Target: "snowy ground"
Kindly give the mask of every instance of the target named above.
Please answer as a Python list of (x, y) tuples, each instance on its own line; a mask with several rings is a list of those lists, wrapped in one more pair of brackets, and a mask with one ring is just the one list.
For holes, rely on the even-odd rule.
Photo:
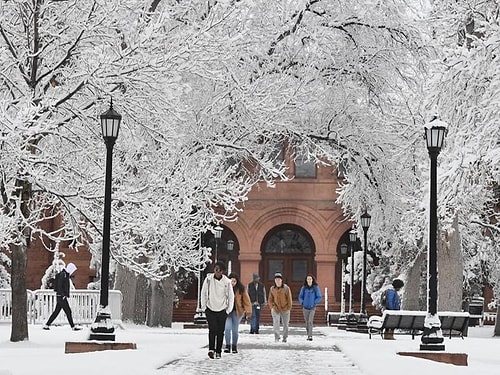
[(45, 331), (38, 325), (30, 325), (30, 338), (29, 342), (10, 343), (10, 324), (0, 323), (0, 375), (31, 375), (36, 374), (65, 375), (86, 375), (90, 373), (130, 375), (195, 374), (267, 374), (278, 373), (282, 375), (290, 374), (385, 375), (409, 375), (420, 374), (459, 375), (463, 374), (486, 375), (498, 374), (500, 370), (500, 338), (493, 338), (493, 326), (475, 327), (469, 328), (469, 336), (463, 340), (459, 338), (445, 339), (446, 352), (468, 353), (468, 366), (456, 366), (417, 358), (398, 356), (397, 351), (419, 351), (420, 337), (412, 341), (411, 336), (401, 335), (394, 341), (382, 340), (379, 335), (369, 339), (367, 334), (350, 333), (331, 327), (316, 327), (313, 342), (306, 341), (303, 327), (291, 327), (288, 343), (275, 343), (270, 327), (263, 327), (260, 335), (248, 335), (248, 325), (240, 325), (239, 354), (223, 354), (220, 360), (210, 360), (207, 356), (207, 329), (157, 328), (129, 325), (122, 329), (116, 329), (116, 342), (135, 342), (137, 350), (123, 350), (70, 354), (64, 354), (65, 341), (87, 341), (88, 330), (73, 332), (68, 326), (52, 327), (50, 331)]

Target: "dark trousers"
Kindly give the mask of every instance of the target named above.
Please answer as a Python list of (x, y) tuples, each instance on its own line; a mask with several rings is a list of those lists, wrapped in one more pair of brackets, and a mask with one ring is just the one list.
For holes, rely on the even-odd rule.
[(260, 305), (252, 305), (252, 315), (250, 321), (250, 331), (254, 333), (259, 333), (260, 323), (261, 308)]
[(209, 336), (209, 350), (213, 350), (217, 353), (222, 353), (222, 348), (224, 336), (225, 326), (227, 315), (225, 310), (215, 312), (207, 308), (205, 311), (209, 329), (208, 338)]
[(57, 301), (56, 306), (53, 312), (49, 318), (46, 324), (48, 326), (56, 319), (61, 310), (65, 312), (68, 321), (71, 327), (74, 327), (74, 323), (73, 321), (71, 309), (68, 302), (68, 299), (63, 297), (64, 296), (57, 296)]

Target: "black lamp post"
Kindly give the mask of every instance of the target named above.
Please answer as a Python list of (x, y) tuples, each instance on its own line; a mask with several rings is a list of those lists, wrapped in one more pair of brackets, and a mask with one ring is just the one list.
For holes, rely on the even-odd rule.
[(345, 261), (347, 254), (348, 249), (348, 245), (344, 243), (340, 244), (341, 262), (342, 260), (341, 269), (342, 270), (341, 277), (341, 319), (343, 316), (345, 320), (345, 282), (344, 278), (345, 268)]
[(367, 234), (370, 224), (371, 219), (371, 215), (366, 212), (361, 216), (361, 225), (363, 229), (364, 233), (364, 244), (363, 255), (362, 278), (361, 299), (360, 318), (360, 322), (366, 324), (368, 319), (366, 311), (366, 289), (367, 267)]
[(215, 262), (219, 261), (218, 260), (218, 243), (222, 235), (223, 228), (218, 225), (217, 226), (212, 229), (214, 229), (215, 247)]
[(233, 271), (232, 269), (232, 265), (233, 261), (232, 252), (234, 248), (234, 241), (232, 240), (228, 240), (226, 243), (226, 248), (228, 252), (229, 261), (228, 270), (228, 274), (229, 274)]
[(349, 231), (349, 236), (351, 251), (351, 269), (350, 280), (349, 305), (349, 312), (347, 321), (348, 327), (347, 329), (352, 331), (356, 329), (357, 323), (357, 318), (354, 312), (354, 278), (355, 260), (354, 258), (356, 249), (355, 247), (357, 243), (358, 238), (357, 237), (357, 233), (353, 230)]
[(428, 289), (427, 312), (424, 324), (424, 331), (421, 340), (422, 344), (420, 346), (420, 350), (431, 350), (438, 351), (445, 350), (444, 340), (441, 329), (441, 323), (437, 311), (438, 285), (437, 258), (437, 158), (443, 144), (446, 128), (442, 122), (434, 118), (425, 128), (425, 136), (427, 147), (431, 162), (430, 167), (430, 195), (429, 218), (428, 270)]
[(338, 328), (344, 329), (347, 322), (347, 316), (345, 306), (345, 261), (347, 254), (348, 249), (348, 245), (343, 242), (340, 246), (341, 269), (341, 309), (339, 318), (338, 322), (339, 324)]
[(110, 250), (110, 230), (111, 208), (112, 161), (113, 147), (118, 136), (122, 116), (113, 109), (111, 100), (109, 109), (100, 116), (103, 137), (105, 142), (107, 151), (106, 160), (104, 207), (103, 235), (102, 244), (101, 275), (100, 302), (95, 321), (91, 326), (90, 340), (104, 340), (115, 341), (114, 328), (111, 318), (111, 312), (108, 305), (109, 289), (109, 272)]
[[(202, 268), (201, 264), (198, 269), (197, 284), (197, 307), (196, 312), (194, 316), (194, 324), (198, 324), (202, 325), (207, 324), (206, 316), (201, 307), (201, 285)], [(202, 242), (202, 238), (200, 234), (199, 242), (200, 254), (201, 252)]]

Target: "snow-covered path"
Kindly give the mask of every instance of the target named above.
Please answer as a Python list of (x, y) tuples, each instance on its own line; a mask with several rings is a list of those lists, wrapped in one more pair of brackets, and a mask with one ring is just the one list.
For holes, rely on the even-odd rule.
[(339, 348), (322, 334), (318, 333), (312, 342), (306, 342), (305, 329), (293, 327), (289, 331), (288, 343), (275, 342), (270, 328), (263, 329), (259, 335), (250, 335), (244, 331), (240, 334), (240, 342), (237, 354), (230, 354), (222, 353), (222, 359), (209, 359), (207, 355), (208, 348), (196, 349), (164, 364), (159, 367), (159, 374), (219, 374), (292, 373), (308, 375), (328, 374), (349, 375), (362, 374), (357, 366), (341, 352)]

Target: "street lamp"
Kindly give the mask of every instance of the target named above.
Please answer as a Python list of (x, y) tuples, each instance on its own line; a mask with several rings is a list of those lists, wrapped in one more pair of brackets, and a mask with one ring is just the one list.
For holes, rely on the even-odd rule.
[(222, 235), (223, 228), (218, 225), (217, 226), (212, 229), (214, 229), (215, 245), (216, 249), (215, 254), (215, 262), (219, 261), (218, 260), (218, 243)]
[(101, 275), (100, 302), (95, 321), (91, 326), (90, 340), (104, 340), (115, 341), (114, 328), (111, 318), (111, 311), (108, 305), (109, 291), (109, 272), (110, 250), (110, 230), (111, 208), (112, 159), (113, 147), (118, 136), (122, 116), (113, 109), (111, 100), (110, 107), (106, 112), (100, 115), (102, 133), (106, 146), (107, 151), (106, 160), (104, 207), (103, 235), (102, 244)]
[(437, 157), (442, 147), (446, 131), (446, 127), (444, 123), (434, 118), (430, 123), (425, 125), (425, 137), (428, 151), (431, 163), (430, 168), (430, 194), (429, 217), (429, 233), (428, 256), (428, 284), (427, 313), (425, 318), (423, 336), (422, 334), (420, 349), (425, 350), (441, 351), (445, 349), (444, 340), (441, 329), (441, 323), (437, 311), (438, 285), (437, 260)]
[(234, 241), (232, 240), (228, 240), (226, 243), (226, 248), (228, 252), (229, 259), (228, 266), (228, 276), (232, 271), (232, 252), (234, 248)]
[(353, 296), (354, 290), (354, 278), (355, 258), (354, 260), (355, 252), (355, 247), (357, 243), (358, 238), (357, 237), (357, 233), (353, 230), (349, 231), (349, 236), (351, 251), (351, 279), (349, 297), (349, 309), (348, 322), (349, 330), (353, 330), (357, 324), (357, 320), (356, 316), (354, 312), (354, 304), (353, 300), (354, 294)]
[(362, 278), (361, 299), (360, 318), (361, 323), (366, 324), (367, 320), (366, 305), (365, 297), (366, 291), (367, 265), (367, 234), (370, 224), (371, 219), (371, 215), (370, 216), (365, 210), (365, 214), (361, 215), (361, 225), (363, 229), (364, 233), (364, 244), (363, 255)]
[[(197, 307), (196, 312), (194, 316), (194, 324), (207, 324), (207, 320), (205, 314), (202, 309), (201, 306), (201, 282), (202, 268), (201, 264), (198, 268), (197, 287)], [(199, 242), (199, 246), (200, 254), (202, 254), (201, 250), (202, 244), (202, 237), (200, 234)]]
[(343, 242), (340, 246), (341, 262), (341, 310), (339, 320), (339, 324), (341, 324), (344, 326), (347, 322), (347, 318), (345, 310), (345, 279), (344, 281), (345, 275), (345, 261), (347, 254), (348, 249), (348, 245), (344, 243)]

